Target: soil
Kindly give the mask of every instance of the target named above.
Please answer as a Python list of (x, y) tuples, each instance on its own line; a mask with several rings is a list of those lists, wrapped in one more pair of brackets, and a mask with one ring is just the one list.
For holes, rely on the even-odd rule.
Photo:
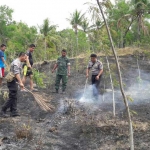
[[(46, 77), (45, 82), (47, 88), (39, 88), (38, 94), (41, 95), (48, 100), (51, 105), (55, 107), (52, 112), (46, 112), (41, 109), (36, 102), (32, 94), (18, 91), (18, 109), (21, 116), (14, 118), (0, 118), (0, 149), (3, 150), (126, 150), (130, 149), (129, 144), (129, 132), (128, 121), (124, 104), (118, 86), (115, 87), (116, 117), (113, 117), (112, 94), (110, 83), (109, 75), (107, 75), (107, 65), (104, 57), (102, 58), (105, 70), (103, 77), (103, 81), (101, 82), (100, 91), (101, 94), (98, 100), (91, 99), (88, 92), (86, 93), (86, 97), (82, 103), (80, 98), (83, 96), (85, 83), (85, 71), (88, 60), (86, 59), (78, 59), (78, 66), (75, 67), (75, 60), (71, 60), (72, 68), (71, 75), (68, 79), (68, 86), (65, 94), (61, 94), (61, 89), (59, 94), (54, 93), (55, 89), (54, 88), (55, 74), (53, 74), (49, 71), (55, 62), (49, 62), (34, 66), (41, 72), (45, 73)], [(149, 75), (150, 71), (149, 64), (149, 59), (141, 57), (139, 60), (140, 70), (142, 81), (138, 82), (139, 71), (137, 65), (137, 59), (132, 56), (123, 56), (119, 58), (121, 67), (122, 75), (127, 95), (132, 97), (135, 101), (129, 103), (133, 121), (135, 150), (146, 150), (150, 149), (150, 97), (149, 87), (150, 83)], [(7, 88), (5, 82), (0, 97), (0, 103), (2, 106), (7, 96)], [(117, 76), (114, 59), (111, 56), (109, 59), (113, 74), (113, 79), (117, 80)], [(90, 85), (90, 78), (88, 83)], [(104, 90), (104, 83), (106, 88)], [(27, 83), (26, 87), (28, 87)]]

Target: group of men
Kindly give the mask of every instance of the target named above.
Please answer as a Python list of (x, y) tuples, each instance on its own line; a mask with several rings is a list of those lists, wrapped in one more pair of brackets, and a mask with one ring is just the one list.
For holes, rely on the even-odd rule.
[[(7, 82), (7, 86), (9, 90), (9, 97), (2, 107), (1, 114), (2, 117), (8, 117), (7, 112), (8, 109), (10, 109), (10, 116), (13, 117), (19, 116), (19, 114), (17, 110), (17, 98), (18, 84), (22, 90), (20, 91), (24, 91), (24, 86), (26, 79), (28, 75), (30, 79), (30, 90), (32, 91), (36, 90), (33, 87), (33, 78), (32, 80), (33, 74), (32, 69), (33, 63), (33, 59), (32, 54), (35, 48), (35, 44), (31, 44), (27, 52), (21, 52), (18, 57), (18, 58), (13, 61), (10, 66), (10, 72), (12, 72), (14, 76), (13, 80), (9, 82)], [(56, 79), (55, 86), (56, 93), (59, 93), (60, 83), (62, 79), (62, 93), (65, 93), (67, 85), (67, 79), (70, 75), (70, 61), (67, 56), (67, 52), (64, 48), (61, 53), (61, 57), (58, 58), (57, 61), (52, 70), (52, 74), (57, 69)], [(89, 62), (86, 73), (86, 76), (88, 79), (90, 70), (91, 70), (92, 74), (92, 78), (91, 79), (93, 87), (93, 95), (97, 100), (99, 93), (99, 86), (101, 79), (103, 71), (103, 64), (97, 59), (97, 55), (95, 54), (91, 54), (91, 59)], [(6, 56), (4, 52), (5, 52), (6, 46), (5, 44), (2, 44), (0, 48), (0, 86), (2, 86), (2, 80), (4, 77), (4, 69), (6, 65), (7, 67), (6, 60)], [(23, 69), (23, 78), (21, 78), (21, 73)]]

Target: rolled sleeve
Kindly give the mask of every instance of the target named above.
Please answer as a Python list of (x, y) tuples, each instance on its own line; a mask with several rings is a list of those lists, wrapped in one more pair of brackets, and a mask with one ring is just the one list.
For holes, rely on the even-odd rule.
[(15, 75), (18, 74), (20, 74), (20, 67), (19, 69), (18, 65), (14, 65), (14, 70), (13, 71)]
[(67, 61), (67, 66), (70, 66), (71, 64), (69, 58)]
[(91, 69), (91, 66), (92, 68), (90, 61), (87, 67), (87, 69)]
[(20, 74), (21, 72), (21, 62), (20, 62), (17, 60), (13, 62), (12, 67), (13, 72), (16, 76), (16, 74)]
[(103, 66), (102, 62), (99, 66), (99, 69), (102, 70), (103, 70)]

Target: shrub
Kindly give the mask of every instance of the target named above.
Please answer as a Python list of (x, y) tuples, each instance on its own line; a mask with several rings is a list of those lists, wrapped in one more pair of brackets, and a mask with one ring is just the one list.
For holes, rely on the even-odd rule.
[(44, 74), (39, 72), (38, 70), (34, 69), (33, 70), (33, 79), (35, 83), (36, 83), (38, 87), (43, 88), (45, 88), (44, 79), (46, 78)]

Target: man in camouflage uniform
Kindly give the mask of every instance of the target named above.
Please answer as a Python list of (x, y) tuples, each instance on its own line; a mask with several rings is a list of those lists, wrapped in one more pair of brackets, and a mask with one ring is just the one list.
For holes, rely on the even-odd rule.
[(60, 92), (59, 91), (60, 82), (62, 79), (62, 92), (64, 93), (66, 89), (67, 83), (67, 76), (70, 76), (70, 62), (68, 58), (66, 57), (67, 53), (66, 50), (63, 49), (62, 52), (62, 56), (58, 58), (56, 63), (52, 71), (52, 74), (56, 69), (57, 68), (56, 80), (55, 85), (56, 93)]

